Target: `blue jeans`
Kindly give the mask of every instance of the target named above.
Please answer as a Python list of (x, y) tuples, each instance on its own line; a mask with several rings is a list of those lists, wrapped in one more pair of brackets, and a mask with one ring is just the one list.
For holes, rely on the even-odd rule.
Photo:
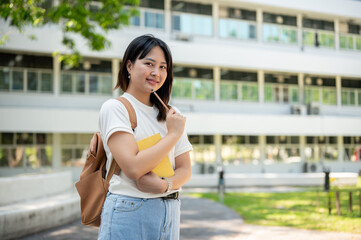
[(119, 240), (117, 239), (126, 240), (179, 240), (180, 216), (180, 200), (163, 200), (162, 198), (146, 199), (131, 197), (115, 194), (108, 193), (107, 197), (104, 204), (101, 217), (101, 223), (98, 235), (98, 240)]

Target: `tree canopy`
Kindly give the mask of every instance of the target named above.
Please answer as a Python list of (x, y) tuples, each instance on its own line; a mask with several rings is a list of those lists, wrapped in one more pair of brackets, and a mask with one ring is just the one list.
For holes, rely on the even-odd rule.
[[(81, 58), (81, 54), (77, 49), (76, 43), (72, 37), (78, 35), (82, 36), (86, 41), (90, 49), (94, 51), (100, 51), (110, 46), (111, 42), (106, 38), (106, 34), (109, 30), (118, 29), (123, 25), (128, 25), (130, 17), (138, 14), (136, 8), (139, 4), (139, 0), (2, 0), (0, 3), (0, 18), (4, 19), (10, 26), (16, 28), (19, 32), (24, 33), (25, 26), (40, 27), (47, 24), (55, 24), (59, 25), (63, 34), (62, 43), (65, 47), (71, 51), (71, 54), (62, 54), (56, 51), (52, 54), (59, 55), (61, 61), (70, 66), (77, 66)], [(10, 38), (9, 33), (0, 32), (0, 44), (5, 44)], [(31, 39), (36, 40), (35, 35), (28, 35)]]

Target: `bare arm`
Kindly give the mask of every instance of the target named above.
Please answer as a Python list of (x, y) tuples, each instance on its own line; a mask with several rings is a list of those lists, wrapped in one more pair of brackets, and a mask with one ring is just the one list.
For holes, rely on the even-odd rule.
[[(174, 176), (170, 177), (173, 184), (172, 189), (178, 189), (184, 185), (184, 184), (190, 180), (191, 174), (191, 163), (190, 156), (189, 152), (187, 152), (182, 154), (175, 158), (175, 172)], [(154, 173), (150, 172), (140, 178), (137, 182), (138, 189), (144, 192), (155, 193), (164, 193), (167, 189), (168, 185), (167, 181), (160, 178)]]
[(177, 113), (172, 109), (170, 109), (167, 115), (166, 124), (167, 122), (168, 134), (153, 146), (142, 151), (138, 150), (137, 144), (134, 138), (131, 134), (124, 132), (117, 132), (111, 135), (108, 141), (108, 145), (113, 156), (119, 166), (126, 175), (128, 177), (135, 180), (146, 174), (158, 165), (161, 161), (171, 150), (175, 145), (183, 132), (185, 123), (185, 118), (181, 115)]

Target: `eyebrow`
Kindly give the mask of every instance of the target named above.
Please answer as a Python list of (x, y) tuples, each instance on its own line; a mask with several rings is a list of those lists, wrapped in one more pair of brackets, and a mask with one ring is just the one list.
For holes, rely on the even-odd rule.
[[(148, 61), (156, 62), (154, 59), (150, 58), (145, 58), (145, 60), (150, 60)], [(165, 62), (161, 62), (161, 64), (166, 64), (167, 66), (167, 63)]]

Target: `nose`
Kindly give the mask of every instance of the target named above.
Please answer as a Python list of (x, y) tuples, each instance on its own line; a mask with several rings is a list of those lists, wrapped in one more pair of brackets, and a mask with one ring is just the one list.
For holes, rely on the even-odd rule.
[(160, 72), (158, 68), (153, 68), (152, 72), (151, 73), (152, 76), (159, 76)]

